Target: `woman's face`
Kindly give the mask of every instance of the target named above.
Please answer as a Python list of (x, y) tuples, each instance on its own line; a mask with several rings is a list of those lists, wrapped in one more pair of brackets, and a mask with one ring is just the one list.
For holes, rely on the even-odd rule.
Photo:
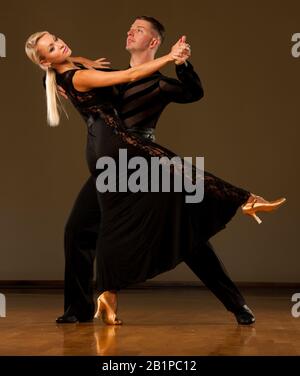
[(38, 40), (37, 44), (37, 48), (38, 52), (41, 57), (41, 65), (48, 66), (58, 64), (63, 62), (70, 56), (72, 52), (70, 48), (65, 44), (65, 42), (54, 35), (49, 33), (47, 33)]

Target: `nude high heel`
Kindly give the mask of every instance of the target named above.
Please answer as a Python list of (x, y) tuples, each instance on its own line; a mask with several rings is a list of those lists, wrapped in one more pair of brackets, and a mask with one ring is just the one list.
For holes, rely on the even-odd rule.
[(116, 316), (116, 310), (114, 311), (110, 304), (109, 305), (108, 298), (109, 298), (107, 294), (111, 294), (108, 292), (104, 292), (98, 297), (97, 301), (98, 305), (97, 306), (97, 310), (94, 316), (94, 318), (102, 318), (103, 322), (109, 325), (119, 325), (123, 324), (122, 320), (118, 319)]
[(263, 197), (251, 194), (253, 198), (253, 200), (249, 202), (247, 201), (243, 206), (242, 204), (242, 209), (243, 213), (252, 216), (259, 224), (263, 222), (262, 221), (255, 213), (258, 211), (271, 211), (276, 209), (286, 201), (286, 198), (282, 198), (272, 201), (268, 201), (263, 198)]

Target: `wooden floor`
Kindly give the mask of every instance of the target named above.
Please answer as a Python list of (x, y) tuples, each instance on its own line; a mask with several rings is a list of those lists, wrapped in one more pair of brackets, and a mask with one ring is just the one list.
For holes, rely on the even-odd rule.
[(119, 295), (119, 316), (125, 323), (121, 326), (108, 326), (96, 319), (93, 323), (70, 324), (56, 325), (55, 318), (62, 313), (63, 297), (62, 292), (54, 291), (35, 293), (21, 293), (5, 292), (7, 307), (7, 316), (0, 319), (0, 355), (300, 355), (300, 318), (294, 318), (291, 314), (291, 295), (296, 292), (289, 289), (247, 289), (243, 290), (249, 306), (254, 310), (257, 322), (251, 326), (242, 327), (237, 324), (232, 314), (226, 311), (223, 307), (209, 291), (199, 288), (168, 288), (164, 289), (135, 289), (123, 290)]

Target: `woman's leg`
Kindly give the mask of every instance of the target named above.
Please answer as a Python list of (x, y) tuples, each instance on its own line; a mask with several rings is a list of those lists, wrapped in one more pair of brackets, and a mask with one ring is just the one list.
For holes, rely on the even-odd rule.
[[(123, 323), (117, 316), (118, 300), (117, 293), (120, 289), (107, 289), (103, 286), (103, 282), (105, 279), (100, 273), (98, 268), (99, 260), (102, 259), (101, 236), (99, 236), (97, 240), (96, 249), (96, 257), (97, 261), (96, 264), (97, 268), (96, 277), (96, 283), (97, 289), (99, 294), (97, 300), (97, 309), (94, 317), (99, 318), (101, 317), (104, 322), (109, 325), (119, 325)], [(99, 207), (102, 206), (101, 202), (102, 198), (100, 193), (97, 190), (97, 198)], [(111, 257), (111, 255), (107, 253), (107, 257)], [(96, 180), (94, 177), (94, 183)], [(109, 273), (109, 269), (107, 272)]]

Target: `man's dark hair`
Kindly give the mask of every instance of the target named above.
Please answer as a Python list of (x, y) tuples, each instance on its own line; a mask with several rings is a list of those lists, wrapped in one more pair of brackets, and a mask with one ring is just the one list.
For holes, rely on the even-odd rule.
[(134, 19), (136, 20), (143, 20), (147, 21), (151, 24), (153, 29), (158, 33), (161, 39), (161, 42), (162, 44), (165, 38), (165, 28), (158, 20), (153, 17), (149, 16), (139, 16)]

